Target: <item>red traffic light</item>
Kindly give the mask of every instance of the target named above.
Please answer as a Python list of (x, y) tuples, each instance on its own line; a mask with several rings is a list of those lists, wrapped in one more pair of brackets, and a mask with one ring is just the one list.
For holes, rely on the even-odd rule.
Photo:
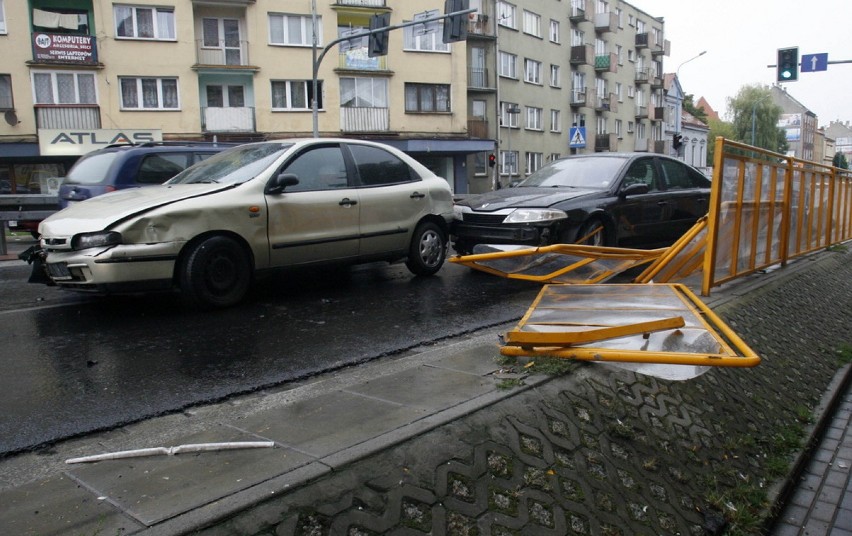
[(490, 167), (494, 167), (496, 164), (496, 155), (492, 153), (493, 154), (489, 154), (488, 159), (488, 163)]

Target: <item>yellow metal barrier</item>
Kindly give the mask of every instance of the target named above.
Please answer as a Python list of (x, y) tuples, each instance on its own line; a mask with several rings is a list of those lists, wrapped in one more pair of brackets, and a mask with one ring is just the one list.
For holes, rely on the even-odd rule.
[(702, 295), (709, 295), (710, 288), (776, 264), (784, 265), (789, 259), (819, 250), (852, 238), (852, 175), (849, 171), (793, 158), (721, 138), (716, 141), (706, 252), (703, 265)]

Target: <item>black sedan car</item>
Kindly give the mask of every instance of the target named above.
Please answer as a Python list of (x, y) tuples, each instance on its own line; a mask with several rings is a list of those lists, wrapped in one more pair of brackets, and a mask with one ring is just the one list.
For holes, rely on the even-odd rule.
[(512, 188), (471, 196), (456, 201), (452, 230), (454, 250), (463, 255), (472, 253), (476, 244), (509, 244), (535, 246), (578, 243), (638, 248), (657, 247), (671, 244), (692, 226), (696, 220), (707, 213), (710, 194), (710, 180), (696, 169), (670, 157), (646, 153), (595, 153), (561, 158), (546, 165)]

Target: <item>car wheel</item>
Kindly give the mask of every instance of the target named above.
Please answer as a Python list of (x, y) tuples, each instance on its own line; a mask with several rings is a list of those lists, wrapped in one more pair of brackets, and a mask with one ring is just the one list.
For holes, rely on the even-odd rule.
[(245, 296), (251, 281), (251, 266), (247, 256), (238, 243), (232, 239), (222, 236), (215, 236), (196, 243), (188, 253), (180, 274), (180, 290), (192, 305), (207, 307), (226, 307), (238, 303)]
[(608, 239), (605, 227), (600, 220), (594, 219), (583, 224), (577, 234), (577, 243), (586, 245), (597, 246), (604, 246), (608, 245)]
[(422, 222), (416, 228), (410, 245), (408, 258), (406, 264), (409, 270), (416, 275), (425, 276), (434, 274), (440, 269), (444, 262), (446, 257), (448, 244), (446, 236), (439, 226), (431, 222)]

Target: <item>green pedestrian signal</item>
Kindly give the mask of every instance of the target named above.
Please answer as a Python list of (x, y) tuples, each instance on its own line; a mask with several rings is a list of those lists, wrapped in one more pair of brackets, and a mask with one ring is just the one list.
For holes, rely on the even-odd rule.
[(796, 81), (798, 78), (799, 65), (798, 64), (798, 47), (788, 48), (778, 49), (777, 58), (777, 82), (783, 82)]

